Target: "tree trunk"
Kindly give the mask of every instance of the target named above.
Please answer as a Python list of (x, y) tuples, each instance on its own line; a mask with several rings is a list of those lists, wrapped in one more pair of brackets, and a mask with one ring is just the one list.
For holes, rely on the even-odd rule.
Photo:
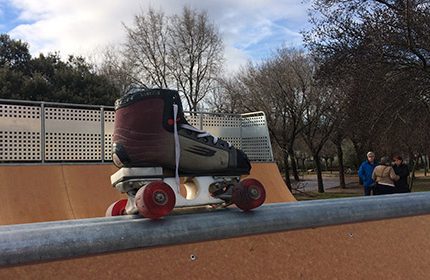
[(329, 170), (328, 163), (328, 158), (324, 158), (325, 166), (325, 171), (328, 171)]
[(346, 188), (345, 179), (345, 170), (343, 162), (343, 151), (340, 142), (336, 141), (336, 147), (339, 164), (339, 180), (340, 186), (342, 189)]
[(298, 181), (300, 180), (299, 175), (297, 168), (296, 158), (295, 158), (293, 149), (291, 148), (293, 147), (289, 147), (288, 150), (288, 154), (291, 160), (291, 167), (295, 181), (299, 182)]
[(290, 176), (289, 167), (289, 163), (288, 161), (289, 155), (286, 151), (284, 154), (284, 165), (285, 171), (284, 169), (285, 178), (285, 182), (289, 190), (292, 191)]
[(411, 179), (411, 182), (414, 178), (415, 180), (415, 171), (417, 163), (416, 157), (415, 156), (413, 152), (410, 152), (409, 159), (409, 167), (411, 171), (410, 175)]
[(413, 185), (415, 177), (415, 172), (417, 165), (417, 161), (415, 158), (415, 161), (413, 163), (411, 174), (409, 185), (409, 188), (412, 192), (413, 186)]
[(423, 156), (419, 155), (416, 160), (417, 167), (416, 167), (418, 171), (420, 168), (421, 165), (422, 167), (422, 161), (423, 163), (422, 158), (422, 157)]
[(324, 189), (322, 175), (322, 171), (320, 159), (318, 154), (314, 154), (313, 156), (316, 170), (317, 172), (318, 190), (319, 193), (324, 193)]

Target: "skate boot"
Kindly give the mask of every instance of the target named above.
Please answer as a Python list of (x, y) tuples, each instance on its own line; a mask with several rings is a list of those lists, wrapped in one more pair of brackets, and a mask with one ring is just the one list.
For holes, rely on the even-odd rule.
[(111, 178), (112, 185), (122, 193), (126, 193), (128, 197), (127, 201), (121, 200), (112, 204), (106, 214), (110, 215), (133, 214), (138, 213), (146, 218), (156, 219), (166, 215), (174, 209), (187, 209), (204, 206), (213, 208), (226, 207), (232, 204), (245, 211), (258, 207), (265, 201), (265, 190), (261, 183), (254, 179), (245, 179), (240, 182), (240, 175), (249, 174), (251, 166), (247, 156), (241, 150), (234, 148), (231, 144), (208, 133), (191, 126), (185, 119), (178, 91), (162, 89), (150, 89), (136, 88), (128, 91), (115, 105), (115, 119), (113, 139), (112, 156), (115, 165), (120, 168)]
[[(247, 157), (242, 151), (235, 148), (231, 144), (208, 133), (191, 126), (185, 119), (179, 95), (177, 91), (161, 89), (145, 89), (140, 88), (131, 90), (115, 103), (115, 119), (113, 139), (113, 159), (116, 167), (150, 167), (159, 166), (167, 170), (173, 170), (177, 167), (180, 175), (190, 174), (195, 175), (236, 175), (249, 174), (251, 166)], [(174, 107), (178, 108), (175, 117)], [(177, 157), (176, 153), (179, 153), (179, 163)]]

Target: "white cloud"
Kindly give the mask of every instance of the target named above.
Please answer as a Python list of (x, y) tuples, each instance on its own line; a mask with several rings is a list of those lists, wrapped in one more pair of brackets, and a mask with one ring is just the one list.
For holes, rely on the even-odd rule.
[(121, 39), (124, 33), (121, 21), (128, 14), (133, 14), (133, 9), (127, 10), (118, 0), (113, 4), (109, 1), (56, 1), (44, 0), (40, 1), (20, 0), (13, 3), (21, 9), (20, 19), (33, 22), (32, 23), (20, 25), (9, 32), (13, 37), (17, 37), (29, 42), (33, 54), (44, 53), (56, 51), (60, 51), (62, 55), (76, 54), (87, 55), (91, 54), (97, 47), (108, 44), (116, 40)]
[[(150, 6), (156, 9), (161, 9), (167, 14), (180, 14), (184, 5), (201, 10), (206, 10), (210, 18), (218, 27), (223, 37), (226, 47), (227, 68), (236, 70), (249, 59), (253, 59), (252, 48), (259, 45), (260, 53), (267, 49), (267, 54), (279, 47), (280, 41), (293, 41), (298, 42), (298, 33), (306, 22), (306, 13), (307, 5), (301, 4), (303, 0), (240, 0), (232, 1), (228, 0), (212, 1), (190, 0), (186, 1), (170, 0), (114, 0), (110, 1), (100, 0), (11, 0), (10, 4), (20, 10), (20, 20), (28, 23), (20, 25), (8, 32), (13, 38), (21, 39), (29, 43), (33, 55), (55, 51), (59, 51), (64, 57), (70, 54), (85, 55), (93, 55), (96, 50), (106, 45), (123, 42), (125, 33), (122, 22), (128, 25), (132, 24), (134, 15), (146, 10)], [(290, 27), (280, 26), (275, 22), (288, 22)]]
[(248, 55), (244, 52), (240, 50), (229, 45), (226, 45), (225, 50), (225, 57), (226, 61), (225, 70), (229, 73), (237, 72), (240, 68), (240, 67), (244, 65), (247, 61), (252, 59), (252, 57)]

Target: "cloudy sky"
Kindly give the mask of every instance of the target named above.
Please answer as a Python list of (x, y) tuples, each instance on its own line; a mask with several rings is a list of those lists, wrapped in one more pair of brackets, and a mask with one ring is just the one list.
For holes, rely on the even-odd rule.
[(124, 43), (125, 34), (123, 24), (129, 26), (133, 25), (133, 16), (140, 13), (144, 13), (149, 7), (162, 11), (166, 14), (181, 14), (184, 5), (199, 10), (205, 10), (218, 28), (225, 44), (225, 54), (227, 66), (234, 71), (249, 60), (257, 62), (270, 56), (273, 51), (282, 46), (302, 48), (302, 38), (299, 32), (308, 28), (307, 18), (308, 0), (130, 0), (0, 0), (0, 33), (7, 33), (14, 39), (21, 39), (30, 44), (30, 52), (35, 56), (39, 54), (58, 51), (64, 57), (71, 54), (95, 57), (107, 45)]

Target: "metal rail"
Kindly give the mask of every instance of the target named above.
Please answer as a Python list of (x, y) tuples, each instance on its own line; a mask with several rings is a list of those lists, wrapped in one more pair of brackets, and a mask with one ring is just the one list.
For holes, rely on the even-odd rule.
[(0, 265), (14, 265), (34, 262), (67, 258), (132, 249), (214, 240), (251, 235), (325, 226), (419, 215), (430, 214), (430, 193), (399, 194), (373, 197), (364, 197), (315, 201), (273, 204), (265, 205), (253, 211), (244, 213), (236, 209), (228, 209), (203, 213), (172, 215), (160, 220), (151, 220), (130, 216), (62, 221), (4, 226), (0, 226)]
[[(38, 107), (44, 106), (48, 107), (50, 106), (55, 107), (74, 108), (78, 108), (95, 109), (99, 110), (103, 109), (107, 111), (114, 111), (114, 106), (100, 105), (85, 104), (71, 103), (61, 103), (57, 102), (37, 101), (23, 100), (13, 99), (0, 99), (0, 104), (12, 104), (19, 105), (40, 106)], [(202, 111), (190, 111), (184, 110), (185, 115), (186, 114), (208, 115), (215, 116), (224, 116), (235, 117), (239, 118), (257, 114), (264, 114), (264, 112), (260, 111), (253, 112), (249, 113), (240, 114), (236, 113), (222, 113)]]

